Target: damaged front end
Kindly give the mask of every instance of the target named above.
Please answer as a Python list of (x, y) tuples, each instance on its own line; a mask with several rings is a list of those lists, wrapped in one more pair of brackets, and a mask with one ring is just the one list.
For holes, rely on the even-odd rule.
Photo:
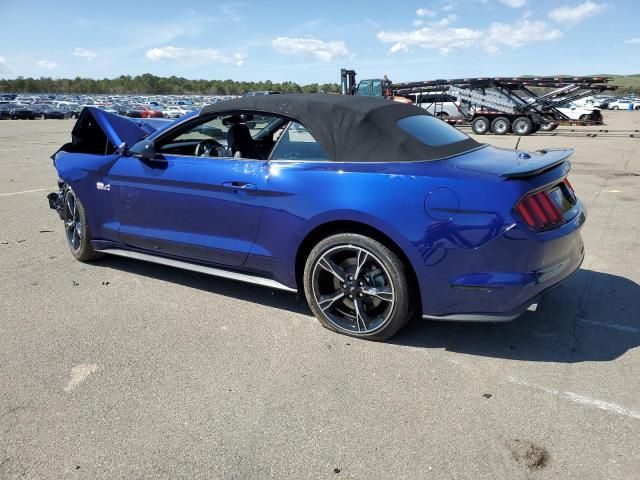
[(57, 212), (61, 220), (64, 220), (64, 208), (63, 204), (64, 200), (64, 194), (62, 186), (60, 185), (58, 192), (52, 192), (47, 195), (47, 198), (49, 203), (49, 207)]

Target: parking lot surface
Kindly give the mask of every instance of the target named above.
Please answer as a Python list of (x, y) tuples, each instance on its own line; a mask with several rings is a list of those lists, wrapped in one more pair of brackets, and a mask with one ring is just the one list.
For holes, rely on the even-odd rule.
[[(121, 258), (107, 258), (89, 265), (75, 261), (67, 249), (62, 224), (44, 196), (55, 188), (55, 172), (49, 157), (69, 136), (73, 121), (0, 121), (0, 421), (0, 478), (147, 478), (234, 479), (293, 478), (416, 479), (420, 478), (493, 479), (550, 478), (610, 479), (639, 478), (640, 459), (640, 134), (629, 131), (640, 128), (640, 112), (605, 112), (606, 127), (561, 127), (553, 133), (521, 138), (519, 148), (575, 147), (570, 180), (589, 211), (583, 234), (587, 256), (581, 269), (565, 284), (544, 297), (538, 310), (507, 324), (415, 322), (386, 344), (356, 340), (324, 330), (295, 295)], [(513, 149), (518, 137), (485, 135), (482, 141)]]

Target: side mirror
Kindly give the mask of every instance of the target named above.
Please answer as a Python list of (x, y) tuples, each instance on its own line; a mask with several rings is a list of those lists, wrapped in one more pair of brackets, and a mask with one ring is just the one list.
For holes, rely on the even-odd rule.
[(141, 140), (141, 141), (132, 146), (128, 153), (138, 158), (146, 160), (154, 160), (156, 157), (156, 153), (155, 146), (153, 142), (149, 140)]

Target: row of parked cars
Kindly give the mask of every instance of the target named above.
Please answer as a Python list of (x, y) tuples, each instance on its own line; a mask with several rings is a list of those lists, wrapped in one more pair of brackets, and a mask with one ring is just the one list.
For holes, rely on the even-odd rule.
[(62, 119), (77, 118), (81, 110), (86, 106), (92, 106), (97, 107), (109, 112), (135, 118), (178, 118), (192, 110), (183, 106), (173, 105), (168, 106), (150, 105), (120, 105), (116, 104), (112, 105), (106, 104), (75, 104), (71, 105), (48, 103), (37, 103), (31, 104), (27, 103), (8, 102), (4, 103), (0, 103), (0, 119), (9, 119), (13, 120), (18, 119), (30, 120), (37, 119)]
[(77, 118), (83, 108), (87, 106), (97, 107), (112, 113), (135, 118), (178, 118), (205, 105), (232, 98), (232, 96), (147, 96), (121, 95), (28, 95), (0, 94), (0, 119), (60, 119)]
[(30, 120), (42, 118), (43, 119), (67, 119), (76, 117), (78, 113), (66, 108), (61, 108), (47, 104), (43, 104), (29, 105), (11, 102), (0, 103), (0, 119), (25, 119)]

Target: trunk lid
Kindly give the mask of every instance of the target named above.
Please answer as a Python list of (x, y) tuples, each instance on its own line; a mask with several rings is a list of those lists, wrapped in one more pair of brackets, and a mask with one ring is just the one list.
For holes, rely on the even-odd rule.
[(489, 146), (448, 160), (449, 164), (460, 169), (496, 175), (508, 178), (525, 178), (538, 175), (563, 163), (573, 154), (573, 149), (552, 149), (529, 152), (498, 148)]

